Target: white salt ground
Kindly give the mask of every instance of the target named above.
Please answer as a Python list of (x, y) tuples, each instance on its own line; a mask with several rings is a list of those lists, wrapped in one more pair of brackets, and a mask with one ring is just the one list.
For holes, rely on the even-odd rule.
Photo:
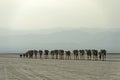
[(119, 58), (120, 60), (120, 55), (108, 55), (107, 61), (96, 61), (78, 60), (62, 60), (44, 59), (21, 59), (20, 60), (19, 55), (0, 55), (0, 80), (120, 80), (120, 63)]

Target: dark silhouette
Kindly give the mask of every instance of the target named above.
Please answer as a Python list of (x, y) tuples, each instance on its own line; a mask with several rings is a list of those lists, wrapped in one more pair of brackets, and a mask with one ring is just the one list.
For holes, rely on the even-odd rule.
[(93, 51), (92, 49), (93, 56), (93, 60), (98, 60), (98, 51), (94, 49)]
[(71, 52), (70, 51), (66, 51), (66, 59), (70, 60), (71, 58)]
[(79, 59), (78, 52), (80, 51), (76, 50), (73, 50), (74, 58), (74, 60), (78, 60)]
[(51, 54), (51, 58), (54, 59), (55, 51), (56, 50), (53, 50), (49, 53)]
[(49, 50), (45, 50), (44, 52), (45, 58), (46, 59), (48, 59)]
[(59, 57), (60, 59), (64, 59), (64, 50), (59, 50)]
[[(106, 50), (105, 49), (101, 49), (98, 53), (98, 50), (92, 49), (93, 50), (87, 49), (85, 50), (73, 50), (74, 61), (75, 60), (81, 59), (84, 60), (85, 58), (85, 53), (87, 56), (87, 60), (94, 60), (94, 61), (98, 60), (102, 60), (102, 61), (106, 60)], [(71, 51), (67, 50), (69, 51), (59, 50), (55, 49), (57, 50), (51, 50), (50, 53), (52, 59), (62, 59), (60, 60), (64, 59), (64, 55), (65, 55), (65, 59), (70, 60), (71, 58)], [(32, 60), (34, 55), (35, 57), (36, 60), (37, 58), (38, 52), (41, 60), (43, 53), (43, 51), (42, 50), (36, 51), (38, 50), (28, 50), (27, 52), (19, 55), (21, 59), (22, 58), (30, 58), (28, 59), (32, 58)], [(48, 59), (49, 51), (50, 50), (44, 50), (44, 55), (45, 59)], [(80, 54), (80, 59), (79, 57)]]
[(80, 59), (84, 60), (85, 58), (85, 54), (84, 56), (85, 52), (84, 50), (79, 50), (80, 54)]
[(90, 60), (91, 60), (91, 50), (85, 50), (87, 54), (87, 59)]
[(33, 50), (34, 56), (35, 54), (35, 59), (37, 59), (38, 50), (37, 52), (37, 50)]
[(22, 58), (22, 54), (20, 54), (20, 58)]
[(55, 50), (56, 59), (58, 59), (58, 56), (59, 50)]
[(25, 54), (26, 58), (28, 58), (29, 52), (28, 54), (28, 50)]
[(28, 53), (29, 51), (29, 58), (33, 58), (33, 50), (29, 50)]
[(25, 52), (23, 55), (23, 58), (25, 58), (26, 54), (25, 56)]
[(39, 50), (40, 60), (42, 57), (43, 51), (41, 50)]
[(106, 60), (106, 51), (107, 50), (103, 49), (99, 51), (101, 52), (99, 54), (101, 55), (101, 59), (102, 61)]

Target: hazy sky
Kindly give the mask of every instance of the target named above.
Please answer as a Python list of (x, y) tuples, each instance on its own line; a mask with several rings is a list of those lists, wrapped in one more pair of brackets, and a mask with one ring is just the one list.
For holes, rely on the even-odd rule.
[[(0, 38), (1, 36), (0, 45), (1, 43), (0, 48), (1, 52), (22, 52), (28, 49), (35, 49), (33, 48), (40, 49), (51, 49), (60, 48), (71, 49), (78, 48), (76, 49), (83, 48), (94, 48), (98, 49), (100, 48), (104, 48), (108, 49), (109, 52), (120, 52), (120, 39), (118, 35), (119, 33), (120, 35), (120, 0), (0, 0)], [(91, 37), (96, 39), (93, 39), (91, 42)], [(66, 37), (68, 37), (69, 36), (68, 40)], [(80, 36), (78, 37), (75, 36)]]

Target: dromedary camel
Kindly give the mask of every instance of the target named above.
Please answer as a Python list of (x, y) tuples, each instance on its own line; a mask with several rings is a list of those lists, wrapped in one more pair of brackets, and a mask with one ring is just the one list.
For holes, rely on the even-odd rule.
[(44, 52), (45, 58), (46, 59), (48, 59), (49, 50), (45, 50)]
[(40, 60), (42, 57), (43, 51), (41, 50), (39, 50), (39, 52)]
[(74, 60), (78, 60), (79, 59), (78, 52), (80, 51), (76, 50), (73, 50), (74, 58)]
[(87, 59), (90, 60), (91, 60), (92, 53), (91, 55), (91, 50), (85, 50), (87, 54)]
[(93, 60), (98, 60), (98, 50), (94, 50), (96, 49), (92, 50), (93, 58)]
[(103, 49), (101, 51), (100, 49), (99, 56), (100, 60), (104, 61), (105, 59), (106, 61), (106, 51), (107, 50)]
[(59, 50), (55, 50), (56, 59), (58, 59)]
[(28, 58), (28, 50), (25, 54), (26, 58)]
[(54, 59), (55, 51), (56, 50), (52, 50), (51, 52), (50, 50), (51, 58)]
[(84, 50), (79, 50), (80, 54), (80, 59), (84, 60), (85, 58), (85, 54), (84, 56), (85, 52)]
[(64, 59), (64, 50), (59, 50), (59, 59)]
[(25, 58), (25, 52), (23, 55), (23, 58)]
[(28, 52), (29, 54), (29, 58), (33, 58), (33, 50), (29, 50)]
[(69, 51), (65, 51), (66, 53), (66, 59), (70, 60), (71, 58), (71, 52)]
[(35, 54), (35, 59), (37, 59), (38, 50), (37, 52), (37, 50), (33, 50), (34, 56)]

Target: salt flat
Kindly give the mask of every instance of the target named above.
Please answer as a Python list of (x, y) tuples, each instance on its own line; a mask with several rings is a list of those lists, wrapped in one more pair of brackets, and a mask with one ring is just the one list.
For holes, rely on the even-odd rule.
[(24, 59), (19, 58), (19, 55), (0, 55), (0, 80), (120, 80), (120, 63), (119, 58), (120, 60), (120, 55), (108, 55), (107, 61), (96, 61), (78, 60), (63, 60), (45, 59)]

